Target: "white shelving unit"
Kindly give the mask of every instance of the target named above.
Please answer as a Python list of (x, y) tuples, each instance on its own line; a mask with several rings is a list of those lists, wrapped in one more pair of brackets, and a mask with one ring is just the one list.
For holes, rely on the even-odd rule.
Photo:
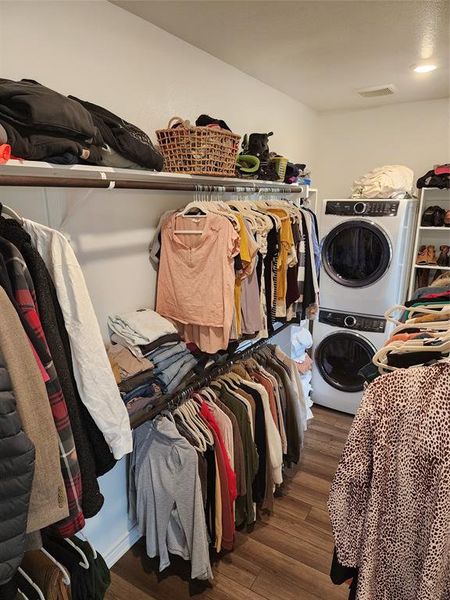
[(431, 271), (441, 271), (450, 270), (450, 266), (424, 265), (417, 265), (416, 260), (420, 246), (425, 245), (435, 245), (438, 257), (440, 245), (450, 245), (450, 227), (440, 227), (424, 226), (420, 225), (423, 214), (427, 208), (434, 205), (442, 207), (446, 210), (450, 210), (450, 190), (434, 188), (422, 188), (420, 193), (418, 215), (417, 227), (415, 235), (415, 241), (409, 289), (409, 297), (411, 297), (416, 288), (416, 277), (418, 269), (423, 269)]

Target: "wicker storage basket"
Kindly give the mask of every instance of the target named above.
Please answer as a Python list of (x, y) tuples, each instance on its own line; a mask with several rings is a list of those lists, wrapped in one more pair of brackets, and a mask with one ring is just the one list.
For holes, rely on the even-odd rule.
[[(217, 128), (192, 126), (178, 117), (173, 117), (169, 123), (167, 129), (156, 130), (156, 134), (164, 160), (164, 171), (173, 172), (181, 172), (196, 175), (235, 177), (236, 158), (239, 150), (240, 136), (226, 130)], [(176, 127), (171, 127), (176, 123), (180, 124)]]

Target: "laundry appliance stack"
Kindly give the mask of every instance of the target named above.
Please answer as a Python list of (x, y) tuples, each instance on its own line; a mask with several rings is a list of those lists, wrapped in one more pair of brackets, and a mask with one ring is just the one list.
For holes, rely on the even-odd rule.
[(322, 265), (320, 285), (321, 308), (318, 319), (314, 324), (314, 340), (313, 399), (315, 403), (348, 413), (355, 414), (361, 400), (364, 381), (358, 373), (361, 367), (369, 363), (377, 350), (383, 345), (388, 336), (389, 324), (383, 315), (389, 308), (405, 301), (410, 270), (414, 227), (417, 210), (417, 200), (413, 198), (403, 199), (331, 199), (323, 201), (319, 218), (319, 226), (322, 249)]

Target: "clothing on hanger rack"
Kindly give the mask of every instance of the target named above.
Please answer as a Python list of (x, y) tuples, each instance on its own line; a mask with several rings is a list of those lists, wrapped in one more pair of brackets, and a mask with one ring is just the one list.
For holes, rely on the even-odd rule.
[[(20, 491), (9, 484), (6, 475), (0, 478), (0, 513), (3, 505), (10, 512), (2, 515), (0, 562), (0, 597), (6, 594), (5, 588), (14, 578), (31, 534), (36, 538), (43, 528), (68, 538), (84, 526), (85, 518), (96, 515), (104, 502), (97, 481), (98, 476), (108, 471), (115, 464), (111, 449), (118, 458), (131, 449), (131, 432), (128, 414), (118, 391), (102, 340), (100, 352), (95, 350), (96, 334), (101, 339), (98, 327), (80, 268), (72, 251), (67, 251), (68, 243), (59, 233), (22, 218), (12, 211), (4, 210), (12, 219), (0, 215), (0, 302), (2, 317), (0, 324), (0, 360), (2, 368), (2, 392), (10, 430), (0, 430), (0, 443), (4, 451), (3, 456), (11, 456), (16, 478), (20, 475)], [(35, 597), (36, 589), (20, 589), (29, 597)], [(31, 229), (38, 243), (25, 231), (27, 227)], [(87, 567), (87, 562), (75, 548), (82, 563)], [(13, 521), (9, 514), (12, 509), (16, 517)], [(80, 346), (81, 338), (85, 339), (85, 347)], [(94, 352), (94, 358), (90, 362), (90, 352)], [(89, 398), (84, 402), (87, 389)]]
[(360, 374), (368, 381), (372, 381), (381, 374), (413, 366), (425, 365), (450, 355), (450, 284), (437, 287), (417, 289), (412, 298), (403, 305), (397, 305), (390, 308), (385, 314), (386, 319), (396, 325), (389, 338), (382, 347), (375, 354), (370, 363), (361, 369)]
[(272, 330), (276, 319), (292, 319), (296, 316), (316, 315), (318, 303), (318, 274), (319, 260), (317, 222), (309, 209), (295, 206), (284, 200), (271, 199), (262, 201), (195, 201), (187, 205), (184, 210), (165, 213), (161, 218), (156, 234), (150, 246), (150, 259), (153, 265), (158, 265), (157, 312), (173, 322), (184, 341), (196, 344), (201, 351), (213, 353), (226, 348), (231, 340), (238, 340), (245, 336), (267, 336)]
[(160, 556), (160, 571), (170, 565), (169, 552), (191, 560), (192, 578), (207, 579), (212, 577), (209, 559), (209, 544), (219, 551), (233, 549), (235, 528), (250, 526), (256, 520), (255, 503), (259, 510), (272, 510), (275, 490), (283, 484), (282, 464), (298, 463), (303, 434), (309, 414), (296, 367), (278, 347), (267, 344), (267, 340), (261, 340), (253, 347), (241, 352), (221, 366), (214, 366), (203, 376), (169, 399), (163, 399), (135, 422), (134, 447), (130, 477), (130, 505), (142, 535), (146, 536), (147, 553), (151, 557)]

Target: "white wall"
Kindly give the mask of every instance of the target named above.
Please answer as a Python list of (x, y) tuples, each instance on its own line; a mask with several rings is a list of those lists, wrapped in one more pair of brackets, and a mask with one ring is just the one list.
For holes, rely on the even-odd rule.
[[(149, 23), (105, 1), (61, 1), (40, 1), (0, 2), (0, 76), (11, 79), (31, 78), (64, 94), (71, 94), (101, 105), (139, 126), (153, 136), (154, 129), (166, 127), (168, 120), (175, 115), (194, 121), (202, 112), (223, 118), (235, 132), (242, 134), (254, 131), (273, 131), (277, 133), (271, 140), (271, 148), (299, 162), (312, 161), (312, 135), (315, 113), (298, 102)], [(218, 23), (218, 35), (223, 34)]]
[(403, 164), (410, 167), (415, 172), (415, 180), (429, 170), (437, 163), (444, 163), (450, 161), (450, 124), (449, 99), (436, 100), (393, 105), (363, 110), (320, 113), (317, 122), (317, 143), (314, 167), (314, 184), (319, 190), (320, 198), (347, 198), (354, 180), (374, 168), (386, 164)]
[[(32, 78), (56, 90), (98, 103), (139, 126), (151, 135), (156, 128), (165, 126), (170, 117), (177, 115), (194, 120), (202, 112), (225, 119), (235, 132), (276, 131), (271, 147), (296, 160), (311, 163), (313, 150), (314, 112), (279, 92), (121, 9), (106, 2), (81, 1), (77, 2), (4, 2), (0, 1), (0, 76), (11, 79)], [(0, 188), (0, 201), (19, 210), (23, 215), (58, 228), (71, 206), (76, 207), (63, 229), (69, 235), (83, 269), (100, 325), (106, 337), (106, 320), (109, 313), (154, 305), (155, 274), (148, 262), (147, 247), (160, 216), (165, 210), (186, 204), (191, 198), (189, 194), (112, 191), (17, 189)], [(114, 470), (99, 480), (106, 500), (103, 509), (96, 518), (89, 520), (86, 532), (111, 565), (136, 540), (136, 531), (127, 518), (126, 461), (122, 460)]]

